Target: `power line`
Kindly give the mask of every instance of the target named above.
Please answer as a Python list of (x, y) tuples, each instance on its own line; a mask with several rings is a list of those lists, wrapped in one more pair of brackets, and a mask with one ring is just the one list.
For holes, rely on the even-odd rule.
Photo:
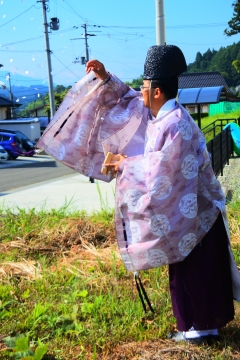
[(58, 57), (55, 57), (57, 56), (53, 53), (52, 55), (66, 68), (68, 68), (68, 69), (74, 76), (78, 77), (78, 75), (77, 75), (66, 66)]
[[(69, 68), (72, 64), (72, 61), (71, 64), (69, 66), (65, 66), (65, 68), (58, 72), (52, 75), (55, 76), (62, 72), (66, 69), (68, 69), (70, 72), (71, 70), (70, 71)], [(77, 75), (73, 73), (76, 77)]]
[[(170, 29), (189, 28), (209, 27), (221, 26), (225, 26), (228, 24), (225, 22), (222, 22), (218, 23), (212, 23), (194, 24), (188, 24), (180, 25), (166, 26), (166, 28)], [(116, 28), (135, 29), (155, 29), (155, 26), (126, 26), (118, 25), (120, 26), (112, 25), (107, 25), (109, 26), (103, 25), (90, 25), (88, 26), (93, 26), (107, 28)]]
[(127, 65), (124, 63), (117, 61), (116, 60), (109, 57), (104, 54), (101, 53), (95, 50), (94, 49), (95, 52), (111, 60), (115, 63), (118, 63), (123, 65), (127, 67), (133, 69), (137, 69), (134, 67), (130, 67), (132, 66)]
[[(38, 50), (34, 49), (36, 50), (11, 50), (11, 53), (33, 53), (46, 52), (43, 50)], [(9, 52), (9, 50), (2, 49), (1, 51), (0, 49), (0, 52)], [(62, 49), (58, 49), (56, 50), (60, 50)]]
[(36, 8), (35, 4), (34, 6), (33, 4), (32, 6), (20, 14), (18, 15), (14, 18), (10, 20), (4, 24), (0, 26), (0, 28), (6, 25), (19, 17), (23, 14), (30, 10), (31, 8), (35, 7)]
[(73, 6), (69, 4), (68, 0), (63, 1), (72, 9), (74, 14), (78, 16), (85, 22), (86, 22), (86, 18), (85, 18), (80, 14), (78, 12)]
[(25, 42), (35, 40), (41, 38), (43, 38), (43, 35), (33, 38), (31, 38), (23, 40), (16, 42), (5, 44), (1, 44), (2, 48), (4, 45), (5, 47), (7, 46), (14, 45), (16, 44)]

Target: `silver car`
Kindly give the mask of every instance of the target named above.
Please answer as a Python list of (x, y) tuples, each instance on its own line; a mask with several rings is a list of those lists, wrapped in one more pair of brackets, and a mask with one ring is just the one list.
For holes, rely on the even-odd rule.
[(6, 150), (0, 145), (0, 161), (5, 160), (9, 159), (8, 158), (8, 154)]

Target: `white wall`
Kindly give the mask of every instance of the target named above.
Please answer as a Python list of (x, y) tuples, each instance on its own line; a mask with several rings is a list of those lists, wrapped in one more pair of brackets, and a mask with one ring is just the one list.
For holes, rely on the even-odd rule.
[(25, 119), (19, 120), (4, 120), (6, 121), (1, 120), (0, 123), (0, 128), (5, 129), (9, 129), (18, 130), (20, 131), (27, 136), (30, 140), (35, 141), (40, 138), (40, 121), (36, 118), (37, 119), (27, 120), (23, 120)]
[(4, 107), (0, 108), (0, 120), (6, 119), (7, 109), (7, 107)]

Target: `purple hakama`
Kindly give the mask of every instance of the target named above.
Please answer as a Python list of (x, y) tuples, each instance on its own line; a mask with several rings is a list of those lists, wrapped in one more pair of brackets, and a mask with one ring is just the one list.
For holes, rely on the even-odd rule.
[(214, 225), (202, 240), (192, 251), (184, 261), (169, 265), (170, 290), (174, 315), (177, 320), (177, 326), (179, 331), (187, 331), (193, 326), (195, 330), (205, 330), (223, 327), (234, 318), (234, 313), (231, 272), (229, 260), (228, 239), (221, 213), (220, 213)]

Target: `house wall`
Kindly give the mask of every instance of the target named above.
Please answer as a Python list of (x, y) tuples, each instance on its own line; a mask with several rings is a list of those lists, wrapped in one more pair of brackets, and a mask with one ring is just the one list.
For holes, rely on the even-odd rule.
[(0, 110), (0, 120), (3, 120), (7, 118), (7, 107), (1, 107)]
[[(198, 113), (198, 109), (197, 105), (186, 105), (186, 107), (187, 111), (191, 114), (194, 113)], [(209, 109), (209, 105), (207, 104), (201, 104), (201, 112), (208, 113)]]
[(10, 120), (0, 121), (0, 128), (5, 129), (9, 129), (18, 130), (25, 134), (30, 140), (35, 141), (40, 138), (40, 121), (37, 119), (32, 118), (34, 119), (28, 120), (23, 120), (25, 119), (19, 120)]

